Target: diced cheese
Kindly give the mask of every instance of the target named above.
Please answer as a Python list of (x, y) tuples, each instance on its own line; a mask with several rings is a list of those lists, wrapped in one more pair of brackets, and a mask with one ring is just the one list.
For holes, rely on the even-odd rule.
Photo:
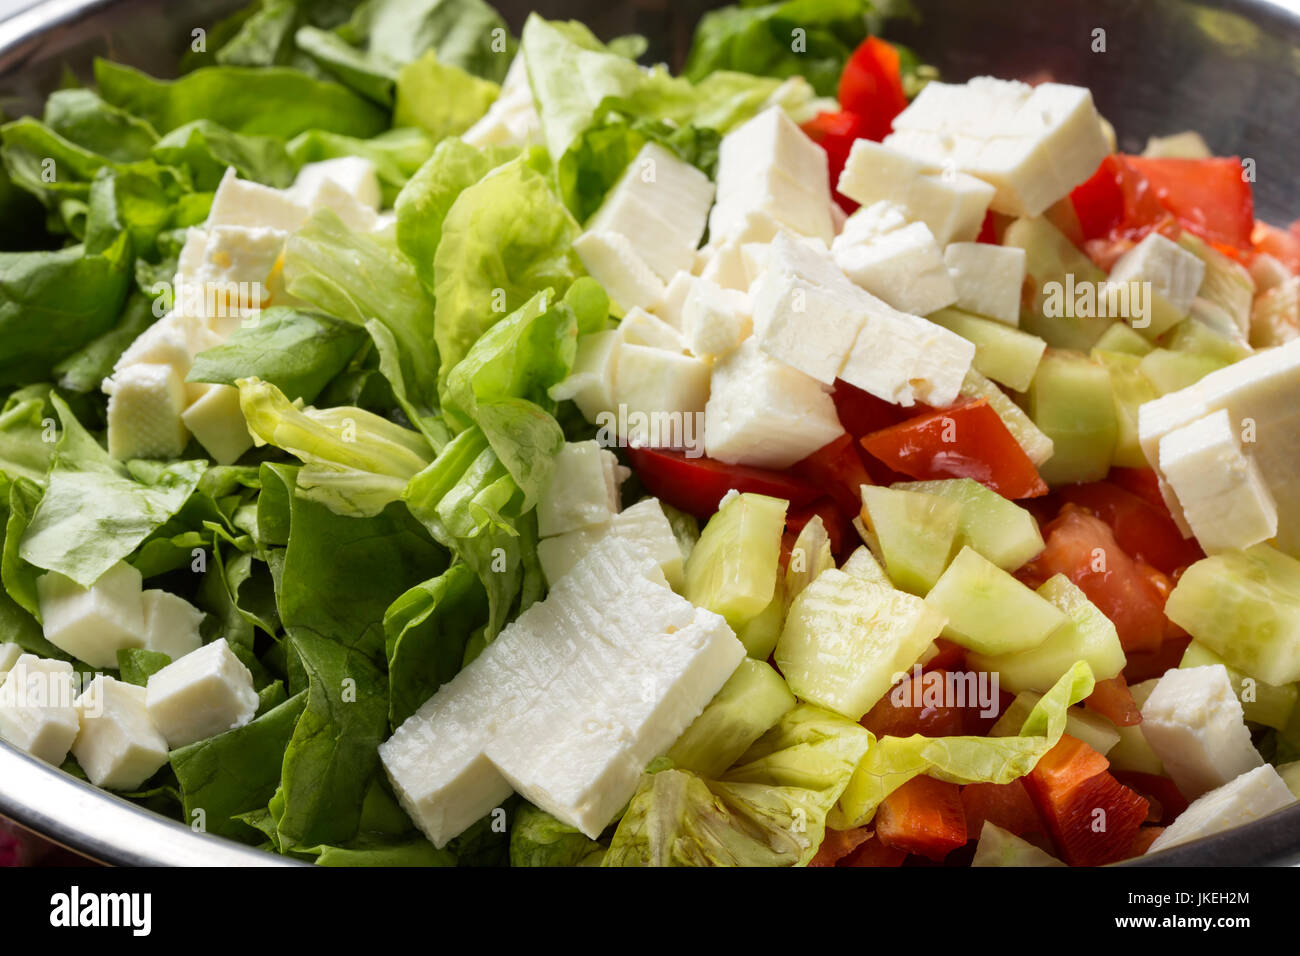
[(549, 397), (556, 401), (573, 400), (587, 421), (595, 424), (597, 415), (614, 409), (614, 380), (621, 337), (618, 331), (611, 330), (588, 334), (579, 338), (573, 368), (569, 376), (549, 390)]
[(1026, 269), (1026, 254), (1022, 248), (971, 242), (950, 243), (944, 250), (944, 259), (956, 289), (956, 307), (1014, 326), (1018, 326), (1022, 288)]
[(172, 311), (165, 315), (139, 335), (124, 351), (115, 364), (115, 372), (132, 365), (143, 364), (171, 365), (182, 379), (189, 374), (195, 354), (220, 344), (221, 339), (199, 318)]
[(1182, 514), (1201, 546), (1207, 553), (1246, 548), (1272, 538), (1277, 533), (1278, 517), (1276, 504), (1254, 460), (1244, 454), (1227, 410), (1220, 410), (1170, 432), (1159, 441), (1159, 467), (1180, 506)]
[(1251, 740), (1241, 707), (1226, 671), (1222, 665), (1171, 669), (1162, 676), (1141, 708), (1143, 735), (1183, 794), (1192, 800), (1263, 763)]
[(1196, 131), (1189, 130), (1161, 137), (1153, 136), (1149, 138), (1141, 156), (1152, 158), (1209, 159), (1213, 155), (1203, 137)]
[(691, 272), (683, 270), (676, 273), (669, 282), (662, 298), (652, 311), (668, 324), (679, 331), (682, 327), (681, 311), (686, 299), (698, 278)]
[(600, 208), (586, 224), (587, 230), (593, 232), (613, 232), (624, 236), (647, 265), (666, 283), (680, 270), (689, 270), (705, 226), (714, 194), (713, 184), (705, 174), (657, 143), (648, 142), (641, 149), (609, 192)]
[(18, 644), (11, 642), (1, 642), (0, 647), (0, 683), (24, 652)]
[(1189, 805), (1153, 842), (1146, 853), (1154, 853), (1207, 836), (1222, 832), (1267, 816), (1275, 811), (1291, 805), (1296, 801), (1282, 778), (1272, 766), (1266, 764), (1244, 773), (1227, 783), (1203, 795)]
[(1045, 82), (1033, 87), (1021, 82), (978, 77), (960, 85), (930, 82), (904, 111), (893, 120), (893, 132), (883, 144), (920, 160), (930, 171), (953, 169), (974, 175), (997, 188), (991, 206), (995, 211), (1018, 216), (1037, 216), (1091, 176), (1110, 149), (1105, 129), (1087, 88)]
[(535, 107), (527, 74), (524, 57), (517, 55), (512, 61), (504, 79), (498, 97), (491, 105), (486, 114), (461, 136), (464, 142), (480, 148), (495, 145), (524, 147), (544, 144), (540, 118)]
[(832, 244), (835, 262), (855, 283), (896, 309), (918, 315), (928, 314), (955, 303), (957, 293), (938, 244), (927, 226), (921, 222), (907, 223), (903, 208), (887, 200), (859, 210), (849, 217), (842, 232)]
[(68, 662), (39, 658), (28, 653), (19, 657), (0, 684), (0, 739), (52, 765), (61, 765), (81, 728), (75, 704), (74, 669)]
[[(1154, 231), (1122, 256), (1111, 269), (1106, 287), (1106, 293), (1111, 301), (1110, 314), (1118, 316), (1150, 338), (1158, 336), (1186, 317), (1205, 276), (1206, 266), (1204, 260)], [(1134, 302), (1145, 302), (1147, 315), (1139, 315)], [(1139, 292), (1135, 284), (1150, 286), (1150, 295)], [(1129, 304), (1126, 310), (1122, 302), (1126, 296)]]
[(746, 307), (748, 303), (747, 296), (720, 287), (705, 277), (696, 279), (682, 306), (682, 329), (686, 346), (693, 355), (711, 361), (729, 354), (752, 332), (752, 321)]
[(130, 790), (137, 788), (156, 773), (168, 760), (168, 744), (156, 728), (146, 706), (147, 689), (100, 674), (94, 678), (75, 702), (80, 724), (80, 731), (72, 748), (73, 755), (92, 783), (105, 789)]
[(241, 409), (238, 388), (229, 385), (209, 384), (197, 386), (194, 391), (197, 395), (181, 415), (181, 420), (187, 429), (212, 457), (217, 464), (226, 465), (233, 463), (252, 446), (253, 440)]
[(556, 456), (550, 484), (539, 497), (537, 505), (538, 533), (544, 537), (608, 523), (619, 511), (619, 484), (626, 476), (626, 470), (619, 465), (616, 457), (593, 440), (564, 444)]
[(200, 629), (204, 617), (203, 612), (181, 597), (159, 589), (143, 590), (142, 599), (143, 629), (143, 646), (149, 650), (167, 654), (173, 662), (200, 648), (202, 643)]
[(683, 561), (681, 551), (659, 499), (647, 498), (612, 516), (608, 524), (576, 530), (543, 539), (537, 547), (538, 558), (548, 583), (555, 585), (598, 543), (608, 536), (620, 537), (650, 554), (658, 563), (669, 586), (678, 589), (682, 584)]
[(360, 232), (372, 232), (378, 224), (378, 215), (372, 207), (360, 199), (333, 178), (321, 178), (312, 182), (310, 192), (304, 191), (299, 193), (304, 204), (312, 215), (323, 208), (333, 212), (349, 230)]
[(843, 434), (832, 398), (818, 381), (762, 352), (753, 336), (714, 366), (709, 400), (705, 412), (705, 445), (708, 456), (724, 462), (785, 469)]
[(680, 352), (686, 351), (686, 345), (681, 333), (662, 319), (638, 307), (635, 307), (628, 311), (619, 324), (618, 331), (622, 341), (627, 344), (640, 345)]
[(108, 450), (111, 455), (120, 460), (136, 458), (177, 458), (183, 453), (189, 435), (181, 417), (187, 402), (185, 383), (172, 365), (142, 363), (128, 366), (118, 371), (106, 384), (111, 389), (108, 404)]
[(258, 696), (253, 687), (252, 675), (222, 638), (185, 656), (152, 675), (147, 683), (147, 706), (150, 715), (172, 750), (243, 726), (252, 720), (258, 705)]
[(1261, 294), (1288, 281), (1294, 279), (1292, 272), (1280, 260), (1268, 253), (1256, 253), (1250, 260), (1249, 271), (1256, 288), (1257, 294)]
[[(621, 406), (618, 418), (621, 426), (625, 419), (629, 427), (619, 438), (635, 443), (645, 444), (669, 430), (654, 427), (656, 416), (671, 416), (675, 419), (703, 413), (709, 396), (711, 366), (701, 359), (668, 350), (638, 345), (621, 344), (617, 352), (613, 392), (616, 405)], [(684, 429), (672, 429), (674, 442), (684, 438)]]
[(206, 284), (243, 283), (262, 283), (262, 294), (251, 304), (260, 304), (265, 298), (265, 283), (283, 250), (288, 233), (274, 228), (218, 225), (207, 229), (202, 259), (194, 271), (182, 273), (188, 280)]
[(918, 400), (935, 407), (949, 406), (961, 391), (975, 354), (974, 344), (935, 323), (897, 310), (864, 292), (866, 303), (865, 321), (839, 374), (843, 380), (889, 402), (911, 407)]
[(376, 212), (381, 208), (381, 191), (376, 166), (371, 160), (358, 156), (346, 156), (305, 164), (299, 171), (289, 192), (291, 196), (302, 205), (312, 208), (313, 198), (317, 196), (320, 184), (327, 180), (332, 181), (361, 204)]
[(624, 312), (638, 306), (652, 312), (667, 290), (664, 284), (637, 252), (630, 241), (620, 233), (587, 231), (574, 240), (573, 247), (590, 275), (600, 284)]
[(45, 638), (58, 648), (95, 668), (117, 668), (117, 650), (144, 646), (142, 597), (142, 580), (140, 572), (125, 562), (119, 562), (107, 571), (87, 589), (58, 572), (51, 571), (37, 578), (36, 585)]
[(749, 288), (750, 280), (743, 253), (743, 244), (729, 239), (712, 250), (700, 272), (700, 278), (714, 283), (724, 289), (744, 292)]
[(307, 208), (285, 192), (237, 177), (234, 168), (229, 167), (214, 194), (206, 224), (208, 228), (223, 226), (262, 227), (280, 230), (287, 233), (296, 231), (305, 223), (309, 213)]

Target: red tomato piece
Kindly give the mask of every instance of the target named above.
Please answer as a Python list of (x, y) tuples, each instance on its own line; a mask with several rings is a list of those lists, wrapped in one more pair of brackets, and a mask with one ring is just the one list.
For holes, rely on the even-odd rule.
[(910, 674), (897, 684), (863, 716), (860, 723), (879, 738), (884, 736), (907, 737), (917, 734), (928, 737), (956, 736), (963, 733), (963, 709), (952, 705), (945, 700), (946, 695), (934, 692), (936, 687), (942, 687), (946, 672), (940, 669), (923, 672), (920, 681)]
[(986, 820), (1049, 852), (1053, 852), (1051, 838), (1041, 817), (1022, 780), (1018, 779), (1007, 784), (975, 783), (961, 787), (961, 799), (966, 818), (967, 831), (970, 839), (978, 839)]
[(881, 140), (891, 131), (893, 119), (907, 107), (907, 100), (902, 85), (899, 53), (893, 46), (875, 37), (868, 37), (857, 48), (847, 62), (841, 75), (838, 91), (838, 99), (843, 108), (861, 117), (868, 138), (877, 141)]
[(978, 242), (989, 244), (1000, 244), (997, 235), (995, 223), (995, 214), (990, 209), (985, 215), (981, 228), (976, 240)]
[(907, 420), (928, 410), (928, 406), (915, 406), (908, 408), (886, 401), (848, 383), (837, 379), (834, 385), (832, 396), (840, 422), (850, 435), (859, 439), (872, 433)]
[(845, 212), (850, 213), (858, 208), (858, 203), (840, 194), (836, 188), (854, 142), (859, 138), (877, 139), (868, 123), (856, 113), (849, 110), (842, 110), (837, 112), (821, 112), (801, 125), (802, 130), (826, 152), (829, 178), (835, 199)]
[(870, 454), (891, 468), (917, 479), (972, 478), (1009, 499), (1034, 497), (1046, 494), (1048, 489), (1030, 460), (995, 411), (981, 398), (946, 409), (930, 412), (863, 437), (862, 444)]
[(1121, 675), (1111, 679), (1096, 682), (1092, 694), (1087, 697), (1084, 702), (1086, 708), (1108, 719), (1118, 726), (1134, 726), (1141, 723), (1140, 710), (1134, 700), (1124, 677)]
[(861, 485), (873, 484), (865, 466), (857, 443), (852, 435), (845, 434), (789, 468), (793, 474), (822, 489), (833, 498), (842, 511), (855, 515), (861, 510)]
[(1056, 492), (1061, 500), (1079, 505), (1103, 521), (1111, 528), (1117, 542), (1126, 553), (1149, 563), (1167, 575), (1202, 558), (1204, 554), (1195, 540), (1185, 538), (1164, 507), (1156, 508), (1145, 499), (1108, 481), (1059, 487)]
[(964, 669), (966, 649), (960, 645), (943, 638), (937, 638), (934, 643), (937, 649), (937, 654), (924, 664), (923, 671), (939, 670), (950, 671)]
[(1159, 804), (1160, 812), (1155, 821), (1162, 826), (1167, 826), (1187, 808), (1188, 802), (1171, 779), (1164, 776), (1136, 771), (1115, 770), (1111, 773), (1119, 782), (1151, 801)]
[(887, 846), (874, 835), (862, 844), (851, 854), (837, 864), (842, 867), (900, 867), (907, 856), (907, 852)]
[(1164, 826), (1144, 826), (1139, 829), (1123, 859), (1131, 859), (1144, 855), (1164, 830)]
[(1146, 177), (1129, 165), (1127, 156), (1113, 154), (1104, 158), (1095, 174), (1070, 193), (1084, 238), (1089, 240), (1100, 239), (1140, 238), (1161, 223), (1171, 222), (1173, 218), (1160, 203)]
[(854, 852), (860, 845), (873, 838), (873, 832), (866, 827), (842, 831), (827, 828), (822, 843), (813, 859), (808, 863), (808, 867), (832, 867)]
[(1026, 788), (1045, 820), (1064, 861), (1071, 866), (1098, 866), (1125, 858), (1134, 838), (1149, 813), (1147, 801), (1121, 784), (1108, 771), (1107, 759), (1085, 743), (1064, 734), (1058, 744), (1045, 755), (1025, 779)]
[(922, 775), (913, 778), (889, 795), (881, 804), (875, 817), (876, 835), (885, 845), (937, 861), (942, 860), (948, 853), (967, 842), (966, 821), (958, 785)]
[(735, 489), (743, 493), (757, 493), (788, 500), (792, 506), (806, 505), (824, 496), (824, 492), (806, 481), (786, 472), (741, 465), (730, 465), (704, 457), (689, 458), (682, 451), (631, 447), (626, 450), (632, 467), (651, 494), (676, 507), (701, 519), (706, 519), (716, 513), (718, 502), (728, 490)]
[(1127, 661), (1123, 673), (1125, 680), (1130, 684), (1140, 683), (1147, 680), (1161, 677), (1165, 672), (1178, 666), (1191, 640), (1190, 636), (1167, 636), (1154, 650), (1126, 652)]
[(1251, 236), (1254, 224), (1253, 191), (1238, 157), (1201, 159), (1155, 158), (1127, 156), (1126, 163), (1147, 179), (1158, 202), (1176, 217), (1181, 226), (1209, 241), (1243, 249), (1251, 249)]
[(1171, 515), (1159, 489), (1159, 478), (1152, 468), (1125, 468), (1117, 467), (1111, 469), (1106, 480), (1135, 495), (1162, 512), (1166, 516)]
[(1115, 625), (1124, 651), (1154, 651), (1164, 639), (1166, 625), (1161, 595), (1135, 562), (1118, 544), (1109, 527), (1099, 519), (1074, 505), (1067, 504), (1058, 517), (1044, 529), (1045, 550), (1026, 567), (1032, 579), (1045, 580), (1058, 573), (1065, 574)]
[(804, 526), (815, 516), (820, 516), (830, 541), (831, 551), (837, 560), (843, 560), (858, 543), (859, 538), (848, 516), (830, 498), (822, 498), (807, 506), (793, 507), (788, 511), (785, 531), (782, 543), (782, 561), (786, 560)]

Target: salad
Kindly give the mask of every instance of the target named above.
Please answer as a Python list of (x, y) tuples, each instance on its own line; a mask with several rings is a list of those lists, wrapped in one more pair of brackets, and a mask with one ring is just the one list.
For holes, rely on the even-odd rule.
[(1142, 155), (1123, 154), (1085, 87), (984, 77), (952, 83), (882, 36), (882, 19), (866, 0), (729, 6), (702, 18), (682, 74), (638, 62), (646, 43), (532, 15), (517, 38), (484, 0), (381, 0), (326, 5), (265, 0), (213, 27), (170, 81), (99, 60), (92, 85), (54, 91), (43, 111), (0, 126), (5, 232), (30, 250), (0, 253), (0, 585), (0, 739), (62, 770), (205, 832), (320, 865), (1091, 866), (1132, 859), (1268, 816), (1300, 794), (1300, 486), (1300, 231), (1257, 222), (1242, 161), (1213, 155), (1195, 132), (1151, 139)]

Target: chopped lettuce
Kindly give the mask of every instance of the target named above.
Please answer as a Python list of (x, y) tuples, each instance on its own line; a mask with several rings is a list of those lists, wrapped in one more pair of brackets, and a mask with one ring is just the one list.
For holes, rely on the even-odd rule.
[(559, 867), (600, 865), (606, 848), (597, 841), (592, 840), (575, 828), (563, 823), (545, 811), (524, 802), (516, 812), (510, 835), (510, 864), (514, 867)]
[(435, 141), (464, 132), (485, 114), (499, 93), (499, 86), (491, 81), (479, 78), (451, 64), (440, 62), (431, 49), (417, 59), (402, 67), (397, 76), (394, 124), (399, 127), (419, 127)]

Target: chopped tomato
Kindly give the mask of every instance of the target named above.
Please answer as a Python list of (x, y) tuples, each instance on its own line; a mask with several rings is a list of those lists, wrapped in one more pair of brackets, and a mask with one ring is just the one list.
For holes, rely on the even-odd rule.
[(875, 37), (868, 37), (857, 48), (847, 62), (841, 75), (838, 91), (838, 99), (843, 109), (854, 113), (861, 118), (866, 138), (880, 142), (891, 130), (892, 120), (907, 107), (907, 100), (902, 85), (899, 53), (888, 43)]
[(1187, 808), (1188, 802), (1171, 779), (1165, 776), (1137, 771), (1115, 770), (1111, 772), (1119, 782), (1150, 801), (1159, 805), (1159, 812), (1154, 821), (1162, 826), (1167, 826)]
[(1289, 231), (1258, 221), (1254, 225), (1251, 237), (1254, 252), (1270, 255), (1277, 259), (1294, 274), (1300, 274), (1300, 232), (1294, 224)]
[(1200, 560), (1205, 555), (1195, 540), (1185, 538), (1164, 507), (1156, 508), (1141, 496), (1108, 481), (1087, 483), (1056, 489), (1061, 500), (1079, 505), (1106, 523), (1111, 529), (1119, 546), (1129, 555), (1147, 562), (1167, 574)]
[(1053, 850), (1051, 838), (1041, 817), (1022, 780), (1016, 779), (1007, 784), (975, 783), (962, 787), (961, 798), (966, 818), (967, 832), (971, 839), (977, 839), (986, 820), (1049, 852)]
[(1066, 575), (1115, 624), (1124, 652), (1155, 650), (1164, 638), (1166, 622), (1163, 613), (1163, 601), (1158, 591), (1132, 558), (1118, 545), (1112, 532), (1104, 522), (1075, 505), (1067, 504), (1058, 517), (1043, 530), (1047, 546), (1025, 569), (1032, 579), (1045, 580), (1058, 573)]
[(978, 234), (976, 242), (996, 245), (1000, 243), (997, 235), (995, 213), (991, 210), (986, 212), (979, 234)]
[(919, 680), (913, 674), (905, 677), (885, 694), (860, 721), (863, 726), (877, 736), (908, 737), (917, 734), (928, 737), (956, 736), (963, 733), (963, 708), (951, 705), (942, 691), (947, 671), (939, 670), (924, 671)]
[(802, 130), (826, 152), (830, 184), (836, 200), (844, 211), (850, 213), (858, 208), (858, 203), (840, 194), (836, 188), (854, 142), (859, 138), (876, 139), (882, 138), (872, 135), (874, 130), (867, 120), (852, 111), (846, 109), (835, 112), (821, 112), (801, 125)]
[(1127, 468), (1117, 467), (1110, 470), (1106, 480), (1141, 498), (1147, 503), (1161, 511), (1166, 516), (1171, 515), (1159, 489), (1159, 477), (1152, 468)]
[(805, 480), (784, 472), (741, 465), (730, 465), (705, 457), (689, 458), (682, 451), (631, 447), (626, 450), (632, 467), (650, 493), (673, 506), (704, 520), (716, 512), (719, 500), (730, 490), (763, 494), (788, 500), (794, 506), (809, 504), (824, 496), (823, 491)]
[(1087, 697), (1084, 702), (1086, 708), (1106, 718), (1118, 726), (1135, 726), (1141, 722), (1140, 711), (1122, 675), (1111, 679), (1096, 682), (1092, 694)]
[(917, 479), (972, 478), (1009, 499), (1027, 498), (1046, 494), (1048, 489), (1030, 460), (995, 411), (981, 398), (946, 409), (930, 412), (863, 437), (862, 444), (869, 453), (892, 469)]
[(1129, 164), (1148, 180), (1159, 203), (1176, 217), (1182, 227), (1211, 242), (1249, 250), (1254, 222), (1253, 191), (1238, 157), (1201, 159), (1153, 158), (1131, 156), (1126, 158)]
[(844, 867), (900, 867), (908, 856), (905, 851), (886, 846), (878, 837), (872, 836), (851, 854), (840, 861), (839, 866)]
[(1126, 652), (1127, 662), (1123, 671), (1124, 678), (1130, 684), (1140, 683), (1146, 680), (1160, 677), (1169, 670), (1178, 666), (1191, 640), (1190, 636), (1166, 636), (1159, 646), (1149, 651)]
[(1123, 859), (1131, 859), (1144, 855), (1164, 830), (1164, 826), (1143, 826), (1138, 830)]
[(874, 836), (870, 828), (862, 827), (844, 831), (827, 829), (822, 843), (813, 859), (808, 863), (808, 867), (829, 867), (837, 865), (839, 861), (853, 853), (859, 846)]
[(1025, 780), (1026, 788), (1044, 818), (1064, 861), (1071, 866), (1098, 866), (1125, 858), (1138, 829), (1146, 819), (1148, 811), (1147, 801), (1121, 784), (1107, 771), (1108, 761), (1094, 749), (1067, 734), (1041, 759)]
[(840, 422), (851, 436), (859, 438), (906, 420), (929, 409), (925, 406), (908, 408), (886, 401), (848, 383), (837, 379), (834, 384), (832, 396)]
[(809, 505), (793, 507), (788, 511), (785, 532), (782, 543), (783, 561), (788, 555), (804, 526), (815, 516), (820, 516), (830, 541), (831, 551), (838, 560), (843, 560), (859, 541), (858, 536), (848, 516), (829, 498), (821, 498)]
[(1094, 175), (1072, 191), (1070, 197), (1075, 209), (1083, 237), (1088, 240), (1105, 239), (1139, 238), (1160, 223), (1174, 224), (1173, 216), (1162, 207), (1146, 177), (1129, 165), (1127, 155), (1113, 154), (1105, 157)]
[(967, 842), (966, 822), (958, 785), (922, 775), (913, 778), (892, 793), (881, 804), (875, 817), (876, 835), (885, 845), (937, 861), (942, 860), (948, 853)]
[(857, 442), (852, 435), (846, 433), (791, 467), (792, 473), (819, 488), (832, 497), (840, 508), (851, 515), (857, 514), (861, 507), (861, 485), (873, 483), (863, 463)]
[(937, 638), (934, 643), (938, 653), (923, 665), (924, 671), (935, 670), (960, 670), (964, 667), (966, 650), (963, 646), (943, 638)]

